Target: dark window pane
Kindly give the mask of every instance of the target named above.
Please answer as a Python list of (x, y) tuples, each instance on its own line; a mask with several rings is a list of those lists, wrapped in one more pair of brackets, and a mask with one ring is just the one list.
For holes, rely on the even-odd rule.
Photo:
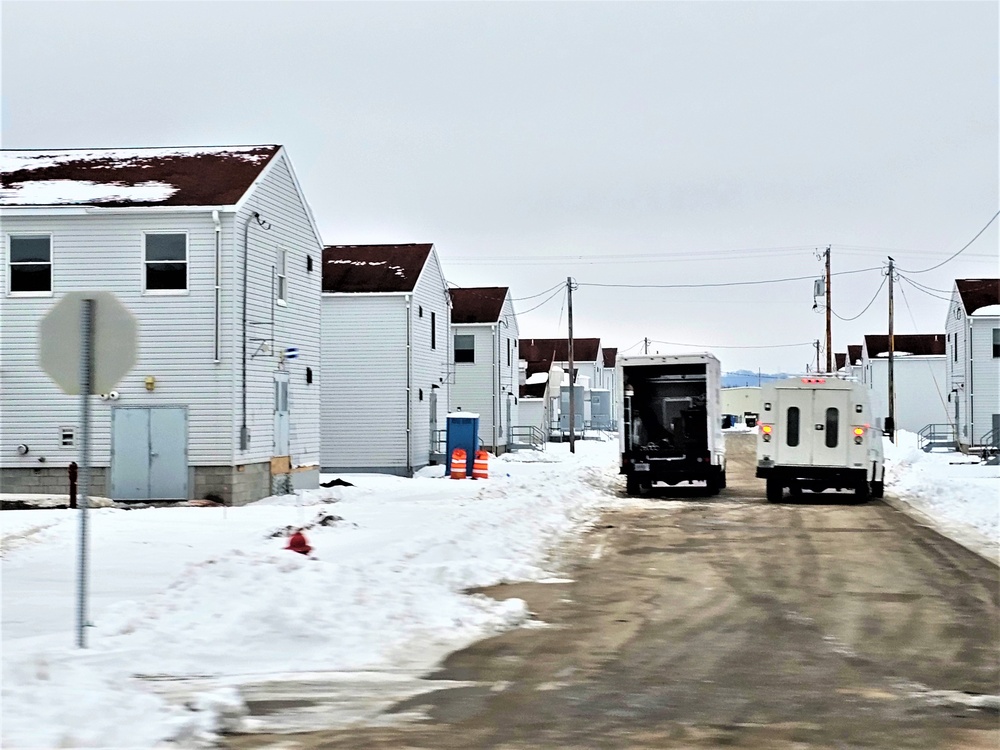
[(787, 412), (786, 442), (788, 446), (794, 447), (799, 444), (799, 431), (800, 411), (798, 407), (790, 407)]
[(10, 237), (10, 263), (27, 262), (36, 262), (49, 263), (51, 259), (50, 250), (50, 237)]
[(146, 261), (186, 261), (186, 236), (182, 234), (147, 234), (145, 238), (146, 246)]
[(455, 335), (454, 338), (455, 363), (461, 362), (466, 363), (475, 362), (475, 336), (466, 334), (464, 335)]
[(51, 266), (47, 264), (29, 265), (10, 265), (10, 292), (51, 292)]
[(455, 363), (474, 363), (474, 350), (470, 349), (463, 350), (461, 349), (455, 349)]
[(186, 290), (186, 263), (149, 263), (146, 267), (146, 289), (151, 290)]
[(838, 443), (839, 419), (839, 411), (835, 408), (830, 408), (826, 409), (825, 445), (830, 448), (836, 447)]

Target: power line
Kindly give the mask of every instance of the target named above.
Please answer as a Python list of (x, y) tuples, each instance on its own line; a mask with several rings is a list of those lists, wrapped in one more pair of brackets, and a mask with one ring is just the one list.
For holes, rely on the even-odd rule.
[(898, 277), (912, 286), (919, 291), (926, 295), (945, 302), (951, 302), (950, 297), (943, 297), (926, 290), (927, 289), (922, 288), (916, 284), (910, 279), (905, 276), (901, 275)]
[[(581, 286), (612, 288), (657, 288), (661, 289), (674, 288), (699, 288), (745, 286), (808, 280), (816, 279), (814, 274), (808, 276), (790, 277), (785, 278), (732, 282), (719, 282), (695, 284), (616, 284), (579, 282)], [(848, 271), (844, 271), (831, 274), (833, 276), (839, 276), (881, 270), (879, 266)]]
[(875, 301), (885, 284), (888, 277), (883, 277), (882, 281), (875, 294), (862, 311), (853, 317), (843, 317), (838, 314), (831, 308), (831, 313), (839, 319), (846, 322), (855, 320), (862, 316), (871, 306)]
[(975, 236), (958, 251), (940, 263), (928, 268), (917, 271), (913, 271), (904, 269), (898, 269), (907, 273), (918, 274), (934, 270), (949, 262), (955, 258), (975, 242), (976, 239), (985, 232), (988, 227), (1000, 216), (1000, 211), (997, 211), (992, 217)]
[(549, 297), (537, 305), (525, 311), (517, 312), (517, 316), (525, 315), (543, 306), (557, 296), (560, 292), (564, 290), (565, 285), (560, 283), (559, 288), (555, 290)]
[(907, 278), (906, 280), (912, 285), (921, 290), (928, 292), (933, 292), (950, 296), (952, 290), (942, 290), (938, 289), (919, 283)]
[(528, 296), (520, 298), (511, 298), (515, 302), (524, 301), (536, 298), (553, 291), (564, 286), (564, 282), (560, 282), (560, 283), (544, 291), (537, 294)]
[(657, 343), (666, 345), (677, 346), (693, 347), (709, 349), (760, 349), (783, 348), (789, 348), (807, 346), (814, 347), (814, 341), (790, 344), (768, 345), (716, 345), (694, 344), (663, 341), (650, 339), (650, 343)]

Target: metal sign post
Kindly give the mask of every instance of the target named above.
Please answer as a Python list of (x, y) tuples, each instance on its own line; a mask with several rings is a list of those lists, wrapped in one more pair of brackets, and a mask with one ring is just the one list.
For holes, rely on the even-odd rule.
[(88, 499), (90, 488), (90, 457), (89, 453), (90, 421), (90, 395), (92, 390), (93, 372), (94, 326), (96, 299), (86, 298), (81, 301), (80, 407), (80, 428), (81, 432), (79, 466), (79, 494), (78, 505), (80, 512), (80, 525), (78, 575), (77, 626), (77, 647), (86, 649), (87, 603), (88, 537)]

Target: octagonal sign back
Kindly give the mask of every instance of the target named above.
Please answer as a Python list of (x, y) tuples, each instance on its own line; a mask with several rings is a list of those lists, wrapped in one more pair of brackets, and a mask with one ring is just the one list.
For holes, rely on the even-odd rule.
[(135, 365), (137, 342), (137, 323), (134, 317), (112, 293), (104, 291), (70, 292), (57, 302), (40, 322), (38, 332), (38, 360), (41, 367), (66, 394), (78, 396), (81, 392), (81, 365), (83, 300), (92, 298), (95, 302), (93, 329), (93, 369), (91, 393), (97, 394), (109, 392)]

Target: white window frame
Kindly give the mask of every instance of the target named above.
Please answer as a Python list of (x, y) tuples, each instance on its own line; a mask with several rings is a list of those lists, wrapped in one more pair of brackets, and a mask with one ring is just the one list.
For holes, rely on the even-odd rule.
[[(141, 249), (142, 263), (142, 294), (152, 296), (186, 296), (190, 294), (190, 242), (189, 233), (184, 230), (147, 230), (142, 233), (142, 245)], [(179, 261), (149, 261), (146, 257), (146, 238), (151, 235), (184, 235), (185, 245), (185, 285), (185, 289), (147, 289), (147, 266), (151, 263), (181, 262)]]
[[(54, 269), (53, 256), (53, 234), (46, 232), (16, 232), (7, 234), (6, 270), (7, 280), (7, 295), (11, 297), (38, 298), (52, 297), (54, 282), (53, 273)], [(11, 290), (12, 275), (11, 270), (12, 263), (11, 258), (11, 240), (22, 238), (29, 239), (48, 238), (49, 244), (49, 251), (50, 287), (48, 291), (15, 291)], [(38, 262), (18, 262), (17, 265), (45, 265)]]
[(74, 427), (64, 427), (66, 426), (60, 428), (59, 444), (61, 448), (68, 448), (75, 447), (76, 443), (75, 439), (76, 435)]
[[(475, 364), (476, 342), (476, 338), (475, 334), (454, 333), (453, 338), (453, 359), (455, 364)], [(461, 348), (457, 347), (457, 339), (460, 337), (472, 339), (472, 348), (464, 347)], [(456, 359), (459, 351), (472, 351), (472, 361), (464, 360), (460, 362)]]
[(276, 304), (280, 306), (287, 306), (288, 302), (287, 265), (287, 249), (279, 246), (276, 250), (275, 271), (276, 278), (275, 289), (275, 296)]

